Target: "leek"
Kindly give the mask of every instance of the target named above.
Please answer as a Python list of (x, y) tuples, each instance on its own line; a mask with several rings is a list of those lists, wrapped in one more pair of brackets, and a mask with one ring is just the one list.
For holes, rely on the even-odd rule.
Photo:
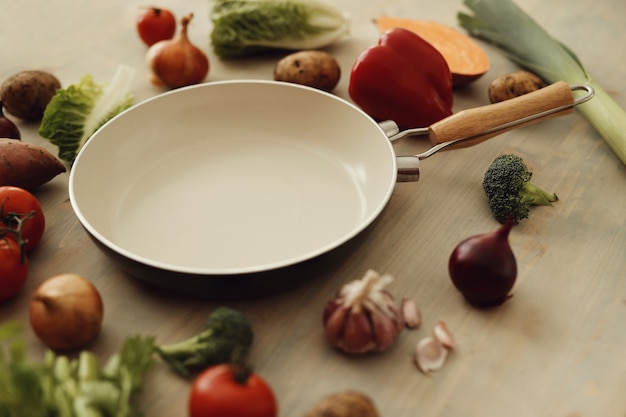
[(583, 114), (621, 161), (626, 165), (626, 111), (593, 79), (589, 76), (583, 65), (573, 51), (553, 37), (546, 31), (530, 16), (510, 0), (464, 0), (464, 4), (472, 11), (473, 15), (461, 12), (457, 16), (459, 24), (471, 35), (486, 40), (502, 50), (505, 55), (521, 66), (533, 72), (550, 83), (562, 80), (570, 84), (587, 84), (595, 89), (594, 99), (578, 106), (579, 111)]

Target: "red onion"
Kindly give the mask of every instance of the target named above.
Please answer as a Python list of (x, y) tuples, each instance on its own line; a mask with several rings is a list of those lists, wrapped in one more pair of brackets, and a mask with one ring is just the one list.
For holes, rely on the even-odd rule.
[(496, 231), (467, 238), (456, 246), (449, 259), (449, 274), (455, 287), (472, 303), (481, 307), (487, 307), (501, 304), (509, 298), (517, 277), (517, 266), (516, 259), (508, 240), (509, 234), (514, 224), (513, 218), (509, 220)]

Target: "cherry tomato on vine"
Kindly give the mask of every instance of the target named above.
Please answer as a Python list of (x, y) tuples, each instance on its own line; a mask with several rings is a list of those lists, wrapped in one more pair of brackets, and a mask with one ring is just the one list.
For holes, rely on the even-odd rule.
[(0, 237), (0, 301), (6, 300), (14, 296), (24, 285), (28, 272), (28, 261), (25, 256), (22, 258), (21, 250), (18, 243), (13, 239), (6, 236)]
[[(27, 190), (12, 186), (0, 186), (0, 229), (8, 227), (14, 230), (17, 226), (16, 217), (24, 219), (21, 228), (21, 236), (26, 242), (25, 249), (27, 252), (33, 249), (40, 241), (43, 235), (45, 228), (45, 217), (41, 206), (37, 198)], [(14, 234), (9, 233), (6, 237), (14, 239)]]
[(174, 36), (177, 25), (176, 19), (173, 13), (169, 10), (165, 8), (151, 7), (142, 9), (136, 24), (138, 33), (143, 42), (148, 46), (150, 46), (159, 41), (170, 39)]
[(276, 417), (278, 408), (275, 396), (269, 385), (255, 373), (250, 373), (243, 381), (239, 381), (235, 372), (229, 364), (221, 364), (206, 369), (197, 376), (192, 385), (188, 404), (189, 417)]

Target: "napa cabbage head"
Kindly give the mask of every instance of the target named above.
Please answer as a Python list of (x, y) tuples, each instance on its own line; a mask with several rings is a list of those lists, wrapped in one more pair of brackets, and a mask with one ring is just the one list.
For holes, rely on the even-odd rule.
[(210, 37), (213, 50), (220, 58), (235, 58), (253, 54), (272, 49), (300, 50), (321, 48), (337, 41), (349, 32), (349, 16), (323, 0), (211, 0), (210, 15), (213, 26)]
[(59, 158), (67, 162), (71, 165), (82, 147), (87, 141), (99, 128), (116, 115), (133, 105), (135, 99), (130, 91), (130, 86), (135, 70), (129, 67), (121, 65), (117, 70), (111, 82), (106, 85), (96, 83), (90, 74), (84, 75), (80, 81), (58, 91), (46, 107), (39, 130), (39, 134), (57, 146)]

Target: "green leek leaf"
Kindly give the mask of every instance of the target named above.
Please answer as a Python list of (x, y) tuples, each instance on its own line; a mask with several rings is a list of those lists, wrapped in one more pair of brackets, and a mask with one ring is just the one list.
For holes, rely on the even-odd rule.
[(508, 57), (521, 66), (533, 72), (548, 82), (564, 81), (570, 84), (587, 84), (594, 88), (595, 92), (593, 99), (577, 107), (592, 125), (622, 162), (626, 165), (626, 112), (606, 91), (599, 83), (590, 77), (580, 60), (572, 50), (553, 37), (534, 20), (511, 0), (465, 0), (464, 3), (474, 14), (459, 12), (457, 16), (460, 26), (467, 30), (469, 34), (487, 41), (495, 45)]

